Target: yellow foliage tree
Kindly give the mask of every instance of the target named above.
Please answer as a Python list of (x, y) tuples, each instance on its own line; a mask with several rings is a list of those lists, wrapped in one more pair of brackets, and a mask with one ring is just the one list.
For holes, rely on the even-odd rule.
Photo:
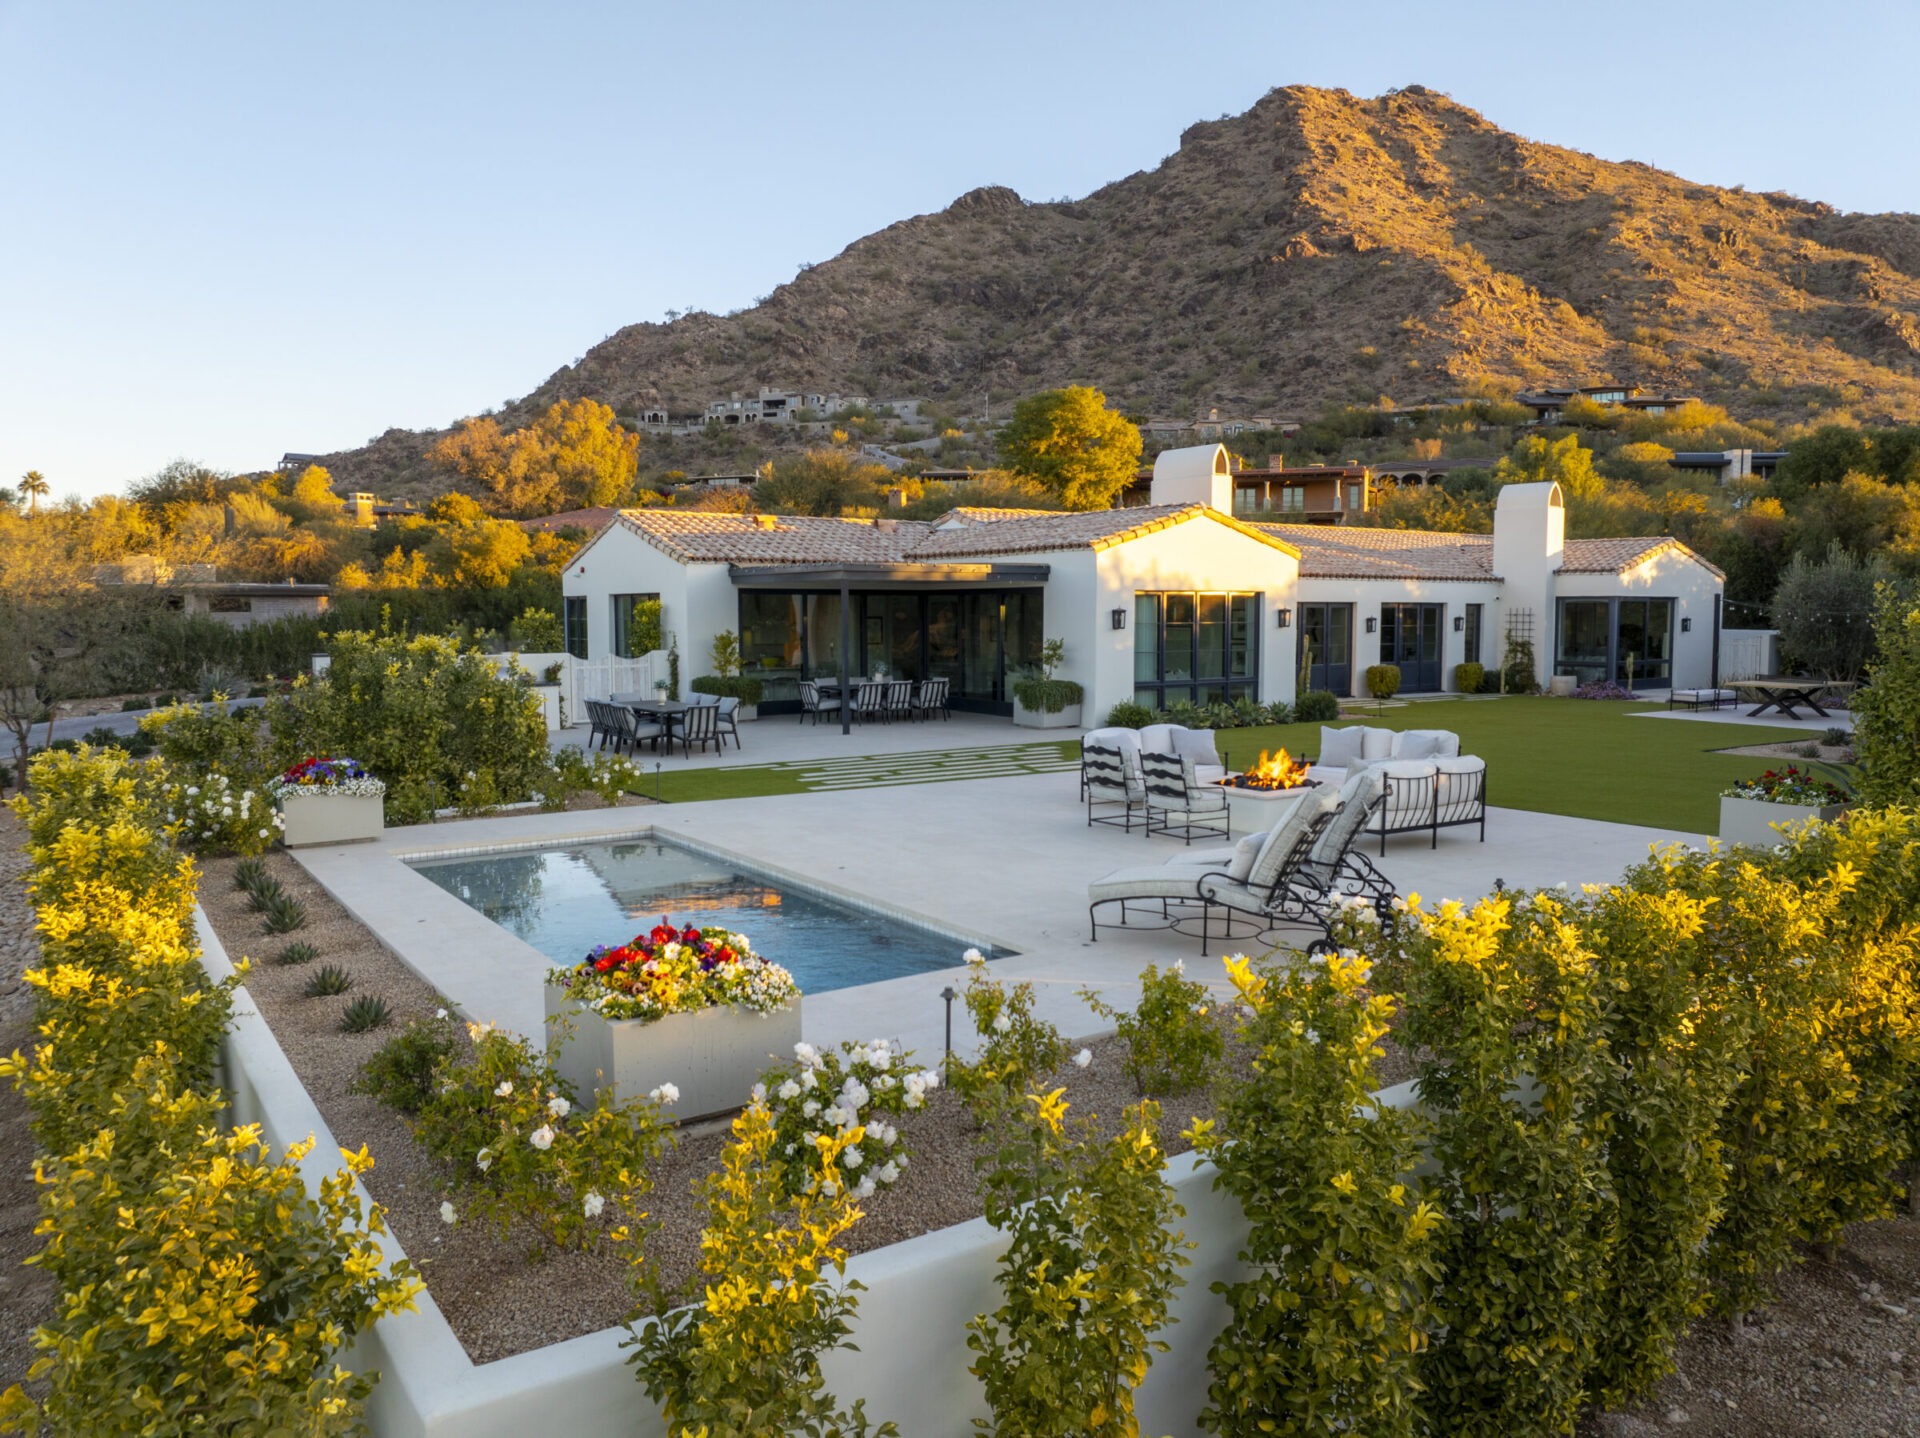
[(530, 425), (507, 433), (490, 417), (470, 420), (431, 447), (429, 460), (462, 476), (480, 491), (494, 513), (524, 517), (621, 502), (631, 491), (638, 471), (639, 437), (623, 429), (611, 408), (590, 399), (557, 402)]

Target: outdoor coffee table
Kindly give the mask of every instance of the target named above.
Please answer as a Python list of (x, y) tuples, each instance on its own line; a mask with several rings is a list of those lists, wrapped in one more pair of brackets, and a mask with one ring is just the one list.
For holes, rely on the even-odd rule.
[(1816, 700), (1822, 692), (1834, 692), (1844, 695), (1857, 686), (1852, 682), (1827, 680), (1814, 677), (1769, 676), (1749, 679), (1726, 681), (1723, 687), (1734, 689), (1760, 701), (1746, 717), (1759, 717), (1774, 709), (1789, 719), (1801, 718), (1796, 706), (1804, 705), (1819, 717), (1832, 717)]

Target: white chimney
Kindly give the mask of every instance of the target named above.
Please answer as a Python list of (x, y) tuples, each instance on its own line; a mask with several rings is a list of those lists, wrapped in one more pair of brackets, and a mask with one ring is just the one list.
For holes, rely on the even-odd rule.
[(1160, 453), (1155, 461), (1150, 490), (1150, 502), (1154, 505), (1203, 504), (1223, 513), (1232, 513), (1232, 480), (1227, 452), (1222, 444), (1215, 444), (1167, 450)]
[(1508, 617), (1523, 609), (1532, 611), (1536, 677), (1544, 690), (1553, 658), (1552, 625), (1554, 621), (1556, 577), (1562, 561), (1565, 539), (1565, 511), (1561, 489), (1555, 481), (1510, 484), (1500, 489), (1495, 505), (1492, 556), (1494, 574), (1502, 581), (1502, 609)]

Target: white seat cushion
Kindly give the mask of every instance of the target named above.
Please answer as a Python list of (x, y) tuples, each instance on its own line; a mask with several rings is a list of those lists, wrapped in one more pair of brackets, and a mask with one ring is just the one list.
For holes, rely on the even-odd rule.
[(1395, 759), (1417, 760), (1457, 755), (1459, 750), (1458, 736), (1449, 731), (1435, 730), (1407, 730), (1395, 735), (1391, 757)]
[(1265, 914), (1267, 905), (1267, 893), (1265, 889), (1229, 879), (1209, 879), (1201, 882), (1198, 887), (1200, 897), (1214, 904), (1253, 914)]
[(1483, 781), (1480, 776), (1484, 775), (1487, 766), (1483, 758), (1469, 755), (1436, 760), (1438, 801), (1443, 806), (1455, 801), (1470, 801), (1477, 797), (1484, 797)]
[(1141, 749), (1146, 751), (1171, 754), (1175, 752), (1172, 736), (1176, 726), (1164, 722), (1147, 725), (1135, 732)]
[(1299, 838), (1319, 816), (1337, 805), (1338, 797), (1334, 791), (1328, 789), (1318, 796), (1308, 796), (1293, 805), (1288, 814), (1270, 831), (1247, 877), (1248, 883), (1256, 888), (1268, 888), (1277, 880), (1282, 866)]
[(1107, 900), (1141, 898), (1193, 899), (1198, 897), (1198, 873), (1156, 865), (1124, 868), (1112, 872), (1088, 885), (1089, 901), (1095, 903)]
[(1369, 762), (1382, 761), (1392, 758), (1395, 752), (1396, 732), (1383, 728), (1363, 727), (1363, 759)]
[(1196, 782), (1203, 785), (1218, 785), (1225, 776), (1226, 770), (1218, 764), (1208, 763), (1193, 765), (1193, 772)]
[(1174, 753), (1197, 767), (1203, 765), (1211, 767), (1219, 764), (1214, 731), (1207, 729), (1192, 729), (1175, 727), (1172, 736)]
[(1246, 868), (1234, 876), (1244, 878), (1267, 837), (1267, 831), (1244, 836), (1235, 845), (1190, 849), (1175, 856), (1167, 861), (1167, 867), (1181, 867), (1197, 871), (1213, 871), (1226, 872), (1244, 856)]
[(1318, 763), (1321, 767), (1344, 769), (1363, 762), (1366, 728), (1362, 726), (1348, 726), (1337, 728), (1322, 726)]
[(1342, 858), (1367, 815), (1368, 808), (1378, 796), (1384, 783), (1381, 768), (1374, 766), (1355, 771), (1342, 785), (1338, 795), (1340, 810), (1318, 839), (1309, 854), (1309, 862), (1322, 871), (1330, 869)]

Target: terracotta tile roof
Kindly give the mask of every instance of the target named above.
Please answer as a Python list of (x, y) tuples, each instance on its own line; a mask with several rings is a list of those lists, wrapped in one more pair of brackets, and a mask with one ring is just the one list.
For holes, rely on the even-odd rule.
[(1254, 525), (1295, 546), (1301, 554), (1301, 578), (1367, 578), (1437, 580), (1490, 580), (1492, 576), (1492, 537), (1485, 535), (1360, 527), (1275, 524)]
[(954, 526), (1047, 516), (1057, 511), (1021, 508), (1002, 508), (979, 506), (959, 506), (945, 512), (930, 522), (935, 529)]
[(922, 522), (896, 521), (887, 529), (870, 521), (807, 517), (746, 515), (648, 509), (620, 510), (617, 522), (682, 563), (800, 564), (805, 563), (898, 563), (927, 527)]
[(1299, 552), (1282, 537), (1244, 523), (1199, 504), (1149, 506), (1116, 510), (1049, 513), (1022, 513), (1020, 517), (954, 526), (934, 532), (912, 552), (917, 561), (1091, 547), (1101, 551), (1152, 532), (1196, 519), (1208, 519), (1293, 555)]
[(1725, 579), (1724, 572), (1672, 537), (1636, 537), (1569, 540), (1565, 543), (1560, 571), (1570, 573), (1621, 573), (1663, 552), (1672, 550), (1696, 561), (1718, 577)]
[(591, 532), (599, 530), (619, 512), (614, 506), (602, 506), (558, 513), (517, 521), (518, 526), (527, 532), (556, 532), (563, 529), (576, 528)]

